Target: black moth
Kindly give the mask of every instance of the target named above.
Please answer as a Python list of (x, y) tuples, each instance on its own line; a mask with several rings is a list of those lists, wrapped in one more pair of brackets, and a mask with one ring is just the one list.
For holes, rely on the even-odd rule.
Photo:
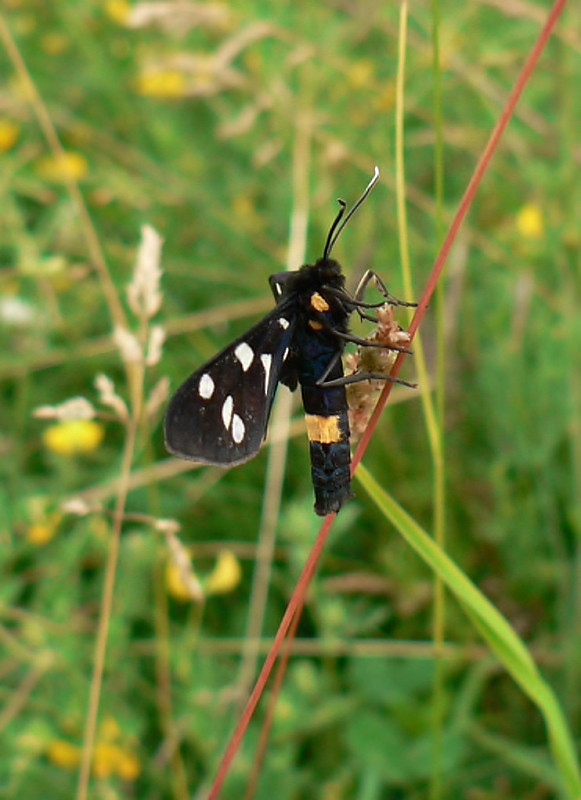
[(313, 265), (304, 265), (299, 270), (275, 274), (268, 279), (277, 304), (271, 313), (190, 376), (171, 399), (165, 418), (165, 443), (170, 453), (182, 458), (215, 465), (230, 466), (242, 463), (256, 455), (265, 439), (268, 420), (278, 384), (283, 383), (293, 392), (300, 383), (309, 441), (316, 513), (323, 516), (338, 511), (351, 496), (349, 426), (345, 384), (371, 379), (395, 380), (386, 375), (359, 372), (344, 377), (341, 357), (347, 341), (369, 346), (369, 342), (349, 334), (348, 319), (355, 310), (364, 319), (376, 319), (362, 309), (377, 308), (384, 303), (368, 304), (360, 300), (366, 286), (372, 279), (390, 304), (407, 306), (389, 294), (378, 276), (369, 271), (365, 273), (354, 296), (347, 292), (339, 263), (330, 257), (332, 249), (345, 225), (369, 194), (379, 177), (378, 167), (363, 194), (345, 217), (346, 204), (340, 200), (340, 210), (330, 229), (322, 257)]

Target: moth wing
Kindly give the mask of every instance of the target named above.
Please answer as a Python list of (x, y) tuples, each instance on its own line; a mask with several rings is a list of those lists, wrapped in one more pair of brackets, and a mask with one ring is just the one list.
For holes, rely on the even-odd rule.
[(296, 322), (292, 309), (277, 307), (271, 313), (191, 375), (179, 388), (170, 401), (164, 421), (165, 444), (169, 452), (181, 458), (216, 465), (234, 465), (244, 462), (257, 454), (266, 435), (267, 425), (280, 374), (290, 350)]

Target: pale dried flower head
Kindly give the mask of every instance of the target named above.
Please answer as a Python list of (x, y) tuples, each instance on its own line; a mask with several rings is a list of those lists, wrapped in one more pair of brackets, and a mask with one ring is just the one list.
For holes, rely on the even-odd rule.
[(157, 313), (161, 305), (160, 281), (162, 272), (160, 265), (161, 248), (164, 241), (150, 225), (144, 225), (141, 230), (142, 238), (138, 252), (137, 260), (132, 281), (127, 287), (127, 295), (130, 308), (139, 318), (149, 319)]
[(31, 326), (38, 321), (39, 314), (37, 310), (27, 301), (18, 297), (12, 296), (0, 298), (0, 320), (4, 325), (18, 328), (22, 328)]
[(189, 50), (162, 56), (149, 61), (143, 65), (142, 72), (147, 84), (154, 86), (157, 82), (156, 76), (160, 78), (166, 75), (180, 76), (179, 89), (179, 97), (211, 97), (229, 90), (252, 88), (254, 83), (244, 71), (235, 67), (233, 62), (248, 48), (258, 41), (267, 37), (281, 36), (283, 32), (269, 22), (261, 20), (251, 23), (243, 28), (237, 28), (233, 34), (221, 42), (219, 46), (206, 52)]
[(102, 510), (102, 506), (95, 504), (90, 504), (85, 500), (80, 497), (71, 497), (61, 503), (60, 507), (63, 512), (66, 513), (78, 516), (85, 516), (93, 512)]
[(93, 419), (96, 415), (96, 411), (92, 404), (85, 398), (81, 396), (77, 396), (56, 405), (45, 405), (35, 408), (32, 415), (37, 418), (48, 419), (55, 419), (60, 421), (83, 420)]
[(179, 97), (211, 97), (231, 89), (242, 89), (247, 86), (248, 80), (241, 71), (222, 61), (218, 51), (211, 53), (180, 53), (168, 55), (150, 60), (143, 66), (143, 73), (151, 84), (155, 84), (156, 76), (158, 80), (164, 75), (179, 75), (181, 79)]
[(161, 325), (153, 325), (150, 330), (145, 363), (147, 367), (155, 366), (161, 359), (163, 346), (166, 337), (165, 330)]
[(167, 536), (175, 536), (179, 531), (181, 527), (177, 520), (169, 518), (157, 518), (154, 523), (154, 527), (158, 532), (163, 533)]
[(127, 364), (141, 363), (143, 360), (143, 353), (142, 348), (136, 336), (127, 329), (120, 326), (116, 326), (113, 333), (113, 338), (119, 350), (123, 362)]
[[(376, 403), (378, 394), (385, 384), (380, 380), (368, 380), (351, 384), (346, 387), (349, 410), (349, 423), (353, 438), (357, 439), (366, 428)], [(392, 350), (360, 346), (356, 353), (346, 355), (345, 360), (346, 375), (361, 372), (388, 375), (397, 357), (397, 352)], [(377, 326), (373, 333), (368, 337), (368, 341), (380, 343), (387, 346), (406, 347), (410, 340), (410, 334), (402, 328), (394, 318), (393, 309), (387, 302), (376, 311)]]
[(101, 373), (96, 376), (95, 381), (95, 386), (99, 394), (100, 402), (114, 411), (117, 417), (123, 421), (127, 421), (129, 417), (127, 406), (121, 397), (116, 393), (113, 381), (107, 376)]
[(227, 29), (231, 23), (231, 12), (225, 4), (208, 2), (196, 3), (189, 0), (169, 0), (165, 2), (144, 2), (138, 3), (131, 7), (126, 22), (127, 26), (133, 28), (140, 28), (148, 26), (157, 26), (172, 34), (183, 37), (192, 29), (197, 27), (222, 30)]

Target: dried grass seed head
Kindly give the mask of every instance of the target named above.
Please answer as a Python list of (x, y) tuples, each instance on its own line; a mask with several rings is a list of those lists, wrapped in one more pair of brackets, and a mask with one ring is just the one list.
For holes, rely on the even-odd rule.
[(149, 225), (143, 225), (142, 230), (142, 237), (138, 252), (133, 278), (127, 288), (127, 294), (129, 306), (135, 315), (140, 318), (151, 319), (159, 310), (162, 299), (160, 288), (160, 283), (162, 271), (160, 265), (161, 248), (164, 241), (157, 232)]

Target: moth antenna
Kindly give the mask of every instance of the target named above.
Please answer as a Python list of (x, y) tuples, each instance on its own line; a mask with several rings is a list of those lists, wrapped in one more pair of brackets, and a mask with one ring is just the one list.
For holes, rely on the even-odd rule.
[(329, 256), (333, 243), (333, 235), (343, 216), (346, 210), (346, 202), (341, 199), (336, 200), (340, 206), (340, 209), (330, 228), (324, 248), (323, 257), (325, 260)]
[(330, 254), (341, 233), (347, 224), (368, 196), (379, 179), (380, 175), (379, 168), (375, 165), (373, 176), (363, 193), (345, 217), (346, 203), (340, 199), (338, 202), (342, 206), (330, 229), (325, 246), (323, 256), (326, 259)]

